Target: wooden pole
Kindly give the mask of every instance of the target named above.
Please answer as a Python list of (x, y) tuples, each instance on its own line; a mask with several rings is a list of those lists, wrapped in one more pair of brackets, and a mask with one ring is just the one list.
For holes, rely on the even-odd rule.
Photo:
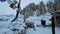
[(52, 18), (52, 34), (55, 34), (55, 27), (54, 16)]

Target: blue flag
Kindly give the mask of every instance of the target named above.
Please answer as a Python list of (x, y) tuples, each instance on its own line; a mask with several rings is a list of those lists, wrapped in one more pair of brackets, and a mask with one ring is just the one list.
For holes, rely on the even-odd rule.
[(0, 2), (5, 2), (7, 0), (0, 0)]

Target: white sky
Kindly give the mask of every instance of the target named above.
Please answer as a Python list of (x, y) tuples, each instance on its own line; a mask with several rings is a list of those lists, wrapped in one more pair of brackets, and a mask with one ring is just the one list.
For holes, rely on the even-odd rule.
[[(10, 8), (8, 3), (6, 2), (0, 2), (0, 15), (3, 14), (9, 15), (10, 14), (16, 14), (16, 9), (14, 10)], [(38, 3), (42, 0), (21, 0), (21, 9), (22, 9), (30, 3), (40, 4)], [(48, 0), (43, 0), (45, 4)]]

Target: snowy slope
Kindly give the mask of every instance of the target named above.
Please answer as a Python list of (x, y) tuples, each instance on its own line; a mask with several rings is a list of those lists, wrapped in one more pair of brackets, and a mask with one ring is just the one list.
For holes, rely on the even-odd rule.
[[(0, 21), (0, 28), (3, 28), (2, 30), (4, 30), (4, 28), (6, 29), (6, 28), (10, 29), (8, 31), (11, 29), (15, 28), (20, 30), (24, 30), (24, 22), (23, 24), (24, 19), (22, 18), (25, 18), (21, 15), (19, 15), (19, 19), (18, 17), (17, 21), (13, 22), (10, 21), (16, 16), (12, 15), (0, 15), (0, 18), (6, 19), (10, 19), (7, 21)], [(39, 21), (45, 18), (45, 19), (49, 19), (43, 16), (45, 15), (42, 15), (38, 17), (35, 15), (33, 16), (31, 16), (26, 19), (26, 22), (34, 22), (35, 24), (35, 26), (40, 23), (41, 26), (41, 21)], [(48, 16), (51, 14), (47, 13), (48, 14), (50, 14), (46, 16)], [(3, 34), (4, 31), (3, 32), (1, 31), (0, 32), (2, 32)], [(50, 18), (51, 18), (51, 17), (50, 16)], [(20, 25), (21, 24), (23, 25)]]
[[(26, 30), (26, 34), (38, 34), (36, 33), (41, 34), (39, 33), (43, 34), (52, 34), (52, 32), (51, 27), (38, 27), (35, 25), (41, 25), (41, 20), (46, 20), (46, 25), (48, 25), (52, 23), (50, 22), (49, 24), (49, 19), (51, 19), (51, 17), (50, 13), (47, 12), (45, 15), (40, 15), (38, 18), (36, 15), (28, 17), (26, 20), (26, 22), (34, 22), (35, 26), (35, 28), (29, 28)], [(24, 19), (22, 18), (23, 16), (22, 15), (18, 17), (20, 18), (17, 19), (17, 21), (13, 22), (10, 21), (16, 16), (10, 16), (12, 15), (7, 16), (3, 15), (2, 18), (0, 15), (0, 18), (7, 19), (8, 18), (10, 20), (6, 21), (0, 21), (0, 34), (6, 34), (4, 33), (9, 34), (13, 34), (13, 33), (17, 34), (19, 32), (17, 31), (13, 32), (12, 29), (17, 28), (15, 29), (24, 30), (24, 21), (23, 23)], [(56, 34), (59, 34), (60, 32), (59, 33), (60, 29), (60, 28), (56, 27), (55, 31), (56, 29)], [(23, 25), (20, 25), (21, 24)], [(45, 33), (43, 33), (43, 32), (44, 32)]]
[[(51, 19), (51, 16), (50, 13), (47, 12), (45, 15), (40, 15), (38, 18), (35, 14), (34, 16), (31, 16), (26, 19), (26, 22), (34, 22), (35, 25), (35, 28), (32, 28), (32, 29), (28, 29), (26, 31), (27, 34), (37, 34), (37, 33), (40, 33), (43, 34), (43, 32), (46, 32), (47, 33), (47, 32), (51, 34), (51, 27), (49, 28), (47, 27), (47, 28), (43, 28), (43, 27), (36, 27), (36, 25), (41, 25), (41, 20), (46, 20), (46, 23), (47, 21), (50, 22), (48, 20)], [(0, 28), (3, 28), (0, 30), (0, 32), (4, 33), (5, 32), (9, 33), (9, 31), (12, 33), (10, 30), (10, 29), (16, 28), (16, 29), (19, 29), (19, 30), (24, 30), (24, 23), (23, 23), (24, 19), (22, 18), (23, 16), (21, 15), (21, 16), (19, 16), (18, 20), (14, 22), (11, 23), (11, 21), (15, 17), (10, 15), (10, 16), (5, 16), (5, 15), (2, 16), (3, 19), (5, 19), (8, 18), (9, 19), (8, 21), (2, 21), (0, 22)], [(36, 31), (33, 30), (33, 29), (36, 29)], [(47, 23), (47, 24), (51, 24), (51, 23)], [(21, 23), (22, 25), (20, 25)], [(6, 29), (8, 30), (6, 31)], [(41, 32), (39, 32), (40, 30)], [(13, 26), (13, 25), (15, 25)], [(45, 29), (43, 30), (43, 29)], [(48, 18), (47, 17), (48, 17)], [(48, 30), (49, 29), (49, 30)], [(2, 31), (1, 30), (2, 30)], [(4, 31), (5, 30), (5, 31)], [(42, 30), (42, 31), (41, 30)], [(8, 32), (7, 31), (8, 31)], [(32, 32), (31, 31), (32, 31)]]
[[(22, 24), (23, 23), (23, 19), (21, 17), (23, 17), (23, 16), (19, 16), (18, 21), (15, 21), (15, 22), (11, 22), (11, 20), (13, 20), (15, 16), (14, 15), (0, 15), (0, 18), (2, 18), (2, 19), (10, 19), (8, 21), (0, 21), (0, 34), (5, 34), (6, 33), (6, 34), (13, 34), (14, 33), (12, 30), (12, 29), (16, 28), (16, 29), (23, 30), (24, 29), (24, 26), (23, 26), (24, 24)], [(21, 23), (22, 25), (20, 26), (20, 23)], [(21, 19), (19, 20), (19, 19)], [(21, 22), (19, 23), (19, 22)]]
[[(9, 14), (15, 14), (16, 12), (15, 11), (17, 10), (11, 10), (13, 9), (9, 8), (9, 6), (7, 2), (1, 3), (0, 1), (0, 14), (0, 18), (5, 19), (2, 21), (0, 21), (0, 34), (14, 34), (12, 33), (17, 34), (18, 31), (12, 31), (12, 29), (17, 28), (15, 29), (24, 30), (24, 27), (25, 25), (23, 21), (25, 20), (22, 18), (25, 18), (21, 15), (19, 15), (19, 17), (15, 22), (11, 22), (11, 20), (13, 20), (15, 16)], [(29, 28), (26, 30), (26, 34), (52, 34), (52, 32), (51, 27), (37, 27), (36, 25), (41, 25), (41, 20), (46, 20), (46, 25), (52, 24), (50, 23), (52, 22), (48, 20), (52, 18), (51, 17), (50, 13), (47, 12), (45, 15), (41, 15), (38, 17), (37, 18), (36, 14), (33, 16), (29, 16), (26, 20), (26, 22), (33, 22), (35, 25), (35, 28)], [(22, 9), (27, 5), (30, 3), (32, 3), (32, 2), (36, 4), (40, 4), (38, 3), (42, 0), (29, 0), (31, 1), (27, 0), (22, 0), (21, 3), (21, 7)], [(56, 29), (56, 34), (60, 34), (60, 28), (56, 27), (56, 28), (55, 31)], [(45, 4), (48, 0), (43, 0)], [(2, 14), (8, 14), (8, 16), (6, 15), (1, 15)], [(4, 20), (8, 19), (7, 21)], [(5, 5), (4, 6), (4, 4), (5, 4)], [(6, 8), (6, 9), (5, 10), (5, 8)]]

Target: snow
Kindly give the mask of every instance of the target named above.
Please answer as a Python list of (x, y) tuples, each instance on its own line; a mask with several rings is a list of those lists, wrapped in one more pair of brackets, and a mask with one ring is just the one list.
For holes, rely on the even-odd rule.
[[(27, 32), (25, 33), (30, 34), (52, 34), (51, 29), (51, 27), (37, 27), (32, 29), (31, 27), (31, 29), (27, 29)], [(34, 29), (35, 29), (37, 30), (35, 31)]]
[(6, 28), (2, 28), (1, 30), (0, 28), (0, 34), (13, 34), (13, 33), (10, 29)]
[(46, 25), (52, 24), (50, 23), (52, 22), (48, 20), (51, 19), (52, 15), (48, 12), (46, 14), (42, 15), (41, 14), (38, 18), (34, 13), (34, 16), (31, 16), (25, 20), (28, 22), (35, 22), (36, 24), (36, 22), (41, 24), (41, 20), (46, 20)]
[(60, 34), (60, 28), (56, 27), (55, 30), (56, 34)]
[[(45, 13), (47, 14), (41, 15), (38, 17), (36, 15), (28, 17), (26, 20), (26, 22), (33, 22), (35, 26), (35, 28), (30, 28), (26, 29), (26, 34), (38, 34), (36, 33), (41, 34), (39, 33), (43, 34), (52, 34), (52, 30), (51, 27), (42, 27), (41, 24), (41, 20), (46, 20), (46, 25), (52, 24), (50, 23), (52, 22), (48, 20), (51, 19), (52, 16), (51, 16), (49, 12)], [(25, 26), (26, 26), (24, 22), (23, 23), (24, 19), (23, 20), (24, 17), (22, 15), (20, 16), (19, 17), (15, 22), (11, 22), (11, 21), (15, 16), (8, 15), (10, 16), (4, 15), (3, 14), (2, 18), (0, 14), (0, 18), (6, 19), (10, 19), (7, 21), (0, 21), (0, 30), (1, 34), (7, 33), (8, 34), (13, 34), (13, 33), (17, 34), (16, 30), (15, 32), (10, 29), (14, 29), (15, 28), (21, 30), (19, 31), (24, 30), (25, 30), (24, 27)], [(56, 34), (59, 34), (60, 32), (60, 28), (56, 27), (55, 32), (56, 30)], [(40, 27), (37, 27), (37, 25), (40, 25)], [(45, 33), (43, 33), (43, 32), (44, 32)]]
[[(48, 20), (51, 19), (52, 15), (48, 12), (46, 14), (42, 15), (41, 14), (38, 18), (36, 15), (36, 14), (33, 16), (29, 16), (26, 20), (26, 22), (33, 22), (35, 26), (35, 28), (30, 28), (26, 29), (26, 32), (26, 34), (41, 34), (39, 33), (44, 34), (52, 34), (52, 30), (51, 27), (37, 27), (36, 25), (40, 25), (41, 26), (41, 20), (46, 20), (46, 25), (52, 24), (50, 23), (52, 22)], [(17, 31), (18, 32), (14, 31), (11, 30), (15, 28), (21, 30), (19, 31), (24, 30), (25, 30), (24, 28), (25, 24), (23, 21), (24, 21), (24, 16), (20, 15), (19, 14), (19, 18), (14, 22), (11, 22), (11, 20), (16, 16), (11, 15), (7, 16), (8, 15), (3, 15), (2, 18), (0, 14), (0, 18), (5, 19), (10, 19), (7, 21), (0, 21), (0, 34), (6, 34), (4, 33), (9, 34), (13, 34), (13, 33), (17, 34), (19, 32)], [(56, 30), (56, 34), (59, 34), (60, 32), (60, 28), (56, 27), (55, 32)], [(21, 25), (20, 26), (20, 24), (21, 24)]]
[[(34, 28), (31, 28), (27, 29), (26, 33), (29, 34), (52, 34), (52, 30), (51, 27), (38, 27)], [(60, 28), (56, 27), (55, 30), (56, 34), (60, 34)], [(37, 31), (34, 30), (35, 28), (36, 30)]]
[[(19, 15), (19, 18), (15, 22), (11, 22), (11, 20), (13, 20), (15, 16), (15, 15), (10, 15), (10, 14), (15, 14), (16, 12), (15, 12), (16, 10), (13, 10), (9, 7), (9, 4), (7, 2), (4, 2), (2, 3), (0, 2), (0, 18), (4, 19), (4, 20), (8, 19), (8, 21), (0, 21), (0, 34), (13, 34), (13, 33), (17, 34), (18, 31), (17, 32), (16, 31), (12, 31), (12, 29), (16, 28), (16, 29), (19, 29), (21, 31), (21, 30), (25, 30), (24, 28), (26, 26), (25, 23), (23, 22), (24, 21), (24, 16), (23, 15)], [(38, 17), (36, 16), (36, 12), (34, 12), (35, 14), (34, 16), (30, 16), (26, 19), (26, 22), (33, 22), (35, 26), (35, 28), (28, 28), (28, 29), (26, 29), (26, 34), (52, 34), (52, 30), (51, 27), (43, 27), (41, 26), (41, 20), (46, 20), (46, 25), (48, 25), (51, 24), (51, 21), (48, 20), (51, 19), (52, 16), (49, 12), (46, 13), (47, 14), (41, 15)], [(32, 3), (32, 2), (36, 4), (39, 4), (40, 1), (42, 1), (42, 0), (30, 0), (30, 1), (29, 0), (23, 0), (21, 1), (21, 7), (23, 9), (25, 6), (27, 6), (29, 3)], [(60, 34), (60, 28), (57, 27), (55, 29), (56, 34)], [(48, 0), (43, 0), (45, 4)], [(37, 27), (36, 25), (40, 25), (41, 27)], [(3, 16), (2, 14), (4, 14)], [(2, 15), (2, 16), (1, 15)]]

